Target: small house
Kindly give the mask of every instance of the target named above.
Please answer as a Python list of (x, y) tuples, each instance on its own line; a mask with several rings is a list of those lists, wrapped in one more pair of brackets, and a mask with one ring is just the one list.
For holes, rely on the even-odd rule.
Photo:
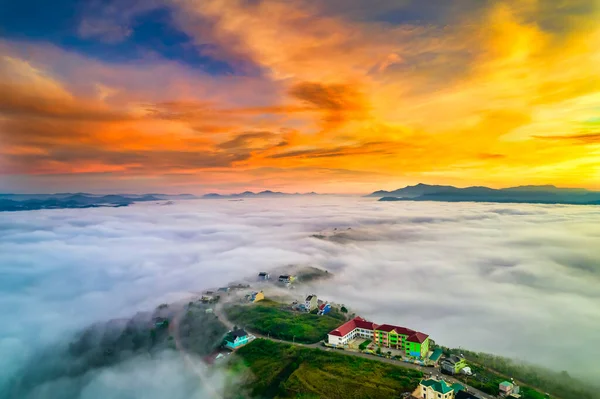
[(286, 284), (290, 284), (296, 280), (296, 277), (292, 275), (280, 275), (278, 279), (279, 282), (282, 283)]
[(450, 385), (443, 379), (438, 379), (430, 378), (421, 380), (415, 393), (418, 398), (427, 399), (455, 399), (455, 394), (465, 389), (462, 385), (457, 383)]
[(441, 365), (441, 369), (442, 371), (453, 375), (459, 373), (463, 368), (467, 367), (466, 360), (462, 357), (457, 356), (453, 355), (442, 360)]
[(307, 310), (309, 312), (315, 309), (317, 309), (318, 305), (317, 300), (317, 296), (313, 294), (309, 295), (308, 295), (305, 300), (305, 307)]
[(218, 288), (217, 292), (229, 293), (230, 289), (229, 287), (220, 287), (222, 288)]
[(437, 365), (443, 353), (443, 350), (440, 348), (436, 348), (430, 356), (429, 359), (430, 363), (434, 365)]
[(324, 303), (319, 306), (318, 316), (319, 315), (323, 315), (328, 314), (331, 310), (331, 305), (328, 303)]
[(258, 280), (269, 280), (270, 278), (270, 277), (269, 273), (265, 272), (260, 272), (258, 275)]
[(202, 295), (201, 300), (201, 301), (205, 303), (214, 301), (215, 297), (215, 295), (213, 291), (207, 291)]
[(225, 348), (226, 347), (233, 350), (238, 348), (246, 344), (251, 341), (254, 337), (248, 334), (245, 330), (241, 329), (235, 329), (228, 332), (224, 339)]
[(253, 292), (245, 296), (245, 301), (248, 302), (254, 303), (265, 299), (265, 297), (263, 291), (259, 291), (261, 292)]
[(512, 382), (507, 381), (503, 381), (503, 382), (499, 384), (499, 392), (500, 396), (503, 396), (518, 395), (520, 391), (520, 387)]
[(252, 302), (254, 302), (254, 303), (265, 299), (265, 297), (263, 291), (258, 291), (260, 292), (255, 292), (251, 295), (253, 296)]

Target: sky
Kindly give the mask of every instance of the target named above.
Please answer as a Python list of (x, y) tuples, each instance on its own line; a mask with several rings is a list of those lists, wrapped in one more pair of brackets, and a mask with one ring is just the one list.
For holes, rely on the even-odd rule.
[[(598, 207), (526, 204), (384, 202), (352, 197), (296, 197), (283, 200), (259, 199), (240, 202), (199, 200), (179, 201), (169, 206), (145, 203), (119, 208), (71, 209), (0, 213), (1, 314), (11, 322), (0, 324), (0, 365), (3, 371), (0, 387), (43, 348), (69, 342), (75, 332), (96, 322), (132, 317), (136, 312), (154, 309), (157, 305), (185, 299), (204, 290), (253, 277), (259, 272), (294, 265), (314, 266), (327, 270), (335, 276), (311, 288), (297, 289), (298, 301), (311, 291), (322, 299), (344, 305), (371, 321), (409, 327), (429, 334), (438, 344), (503, 355), (550, 367), (597, 383), (599, 350), (600, 300), (598, 285), (600, 281), (600, 236), (597, 228), (600, 218)], [(194, 376), (177, 355), (166, 353), (164, 362), (138, 358), (88, 375), (84, 391), (76, 398), (119, 397), (115, 392), (147, 392), (151, 399), (158, 389), (154, 376), (162, 375), (171, 399), (188, 398), (195, 387), (186, 376)], [(318, 232), (330, 237), (335, 227), (344, 234), (324, 240), (310, 236)], [(48, 382), (53, 390), (69, 381)]]
[(526, 184), (550, 184), (600, 189), (600, 8), (599, 0), (332, 0), (328, 1), (238, 0), (21, 0), (0, 0), (0, 190), (6, 192), (136, 192), (197, 193), (271, 189), (293, 192), (361, 193), (419, 183), (502, 187)]

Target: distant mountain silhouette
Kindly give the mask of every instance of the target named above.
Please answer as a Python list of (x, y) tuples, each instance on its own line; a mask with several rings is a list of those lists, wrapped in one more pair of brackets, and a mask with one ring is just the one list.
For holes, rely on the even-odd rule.
[(597, 192), (579, 188), (559, 188), (553, 185), (531, 186), (522, 186), (499, 189), (478, 186), (463, 188), (459, 188), (452, 186), (446, 186), (419, 184), (414, 186), (410, 186), (392, 191), (377, 191), (368, 195), (368, 197), (378, 197), (380, 201), (404, 201), (408, 200), (419, 201), (440, 201), (457, 202), (461, 201), (484, 202), (517, 203), (539, 203), (562, 204), (584, 204), (595, 205), (600, 204), (600, 192)]
[(241, 192), (243, 193), (225, 194), (210, 193), (202, 196), (203, 199), (221, 199), (244, 198), (268, 198), (277, 197), (300, 196), (308, 196), (319, 195), (315, 192), (305, 193), (293, 193), (275, 192), (270, 190), (267, 190), (256, 193), (249, 191)]
[(185, 199), (198, 198), (189, 194), (176, 195), (156, 194), (144, 194), (98, 195), (83, 193), (59, 193), (55, 194), (0, 194), (0, 212), (5, 211), (20, 211), (46, 209), (80, 208), (101, 207), (112, 207), (127, 206), (135, 202), (150, 201), (159, 201), (169, 199)]

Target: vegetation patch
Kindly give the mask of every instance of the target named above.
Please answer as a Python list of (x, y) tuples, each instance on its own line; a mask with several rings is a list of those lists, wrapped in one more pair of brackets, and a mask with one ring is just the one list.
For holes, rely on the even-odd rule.
[(566, 372), (556, 372), (537, 366), (514, 361), (504, 357), (483, 353), (470, 352), (463, 349), (452, 349), (444, 348), (447, 354), (464, 354), (476, 376), (472, 377), (456, 376), (464, 381), (468, 380), (468, 384), (485, 392), (494, 395), (498, 393), (498, 384), (512, 377), (520, 385), (523, 398), (539, 399), (547, 397), (542, 393), (549, 393), (551, 397), (557, 397), (563, 399), (592, 399), (598, 397), (595, 388), (577, 379), (573, 378)]
[(326, 337), (327, 333), (338, 327), (345, 319), (343, 315), (335, 310), (324, 316), (301, 312), (295, 312), (285, 308), (285, 305), (266, 299), (256, 304), (248, 305), (236, 305), (226, 309), (228, 319), (242, 327), (257, 333), (279, 339), (304, 343), (317, 343)]
[(371, 344), (372, 341), (370, 340), (366, 340), (364, 341), (359, 345), (359, 349), (362, 350), (368, 349), (367, 348), (370, 343)]
[(250, 393), (252, 397), (265, 398), (383, 398), (399, 397), (403, 392), (412, 392), (417, 386), (423, 374), (419, 371), (364, 358), (316, 349), (305, 348), (262, 339), (258, 339), (236, 351), (253, 376), (245, 387)]

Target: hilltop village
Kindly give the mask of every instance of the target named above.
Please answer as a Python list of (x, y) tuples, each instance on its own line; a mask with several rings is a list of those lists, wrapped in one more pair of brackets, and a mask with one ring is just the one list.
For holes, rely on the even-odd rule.
[[(344, 304), (337, 304), (320, 297), (315, 293), (299, 296), (300, 287), (304, 287), (303, 283), (331, 277), (328, 272), (313, 267), (294, 272), (276, 273), (261, 272), (256, 275), (255, 282), (237, 283), (203, 292), (200, 301), (210, 307), (205, 311), (213, 313), (230, 328), (223, 338), (222, 348), (209, 358), (211, 362), (228, 357), (229, 353), (234, 352), (258, 340), (272, 340), (313, 348), (381, 360), (422, 372), (422, 377), (410, 393), (412, 397), (426, 399), (488, 399), (493, 397), (522, 398), (520, 387), (508, 378), (491, 382), (488, 374), (478, 367), (478, 373), (474, 372), (473, 367), (462, 355), (450, 353), (436, 344), (427, 333), (415, 330), (408, 327), (384, 323), (379, 324), (354, 314)], [(485, 392), (476, 388), (483, 386), (485, 381)], [(530, 396), (536, 398), (545, 396)]]

